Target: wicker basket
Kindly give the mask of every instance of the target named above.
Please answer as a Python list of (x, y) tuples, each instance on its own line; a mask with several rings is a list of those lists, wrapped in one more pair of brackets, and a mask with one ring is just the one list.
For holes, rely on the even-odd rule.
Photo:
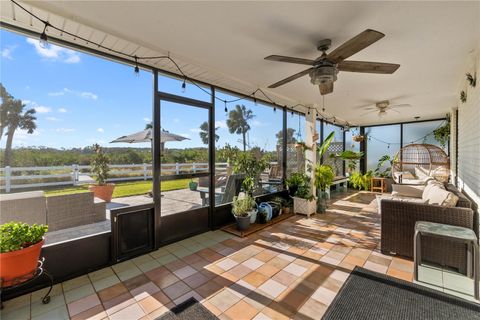
[(316, 210), (316, 201), (314, 200), (309, 200), (301, 198), (295, 197), (293, 197), (294, 201), (294, 213), (299, 214), (305, 214), (309, 218), (311, 214), (315, 214)]

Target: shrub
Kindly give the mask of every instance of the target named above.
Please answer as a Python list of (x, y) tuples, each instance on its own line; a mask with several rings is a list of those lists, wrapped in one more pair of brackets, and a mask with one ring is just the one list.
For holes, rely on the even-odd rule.
[(240, 217), (247, 217), (251, 211), (252, 211), (256, 204), (254, 198), (247, 194), (244, 198), (234, 197), (234, 199), (232, 205), (232, 211), (235, 216)]
[(20, 250), (35, 244), (41, 241), (44, 235), (48, 230), (48, 226), (44, 225), (39, 225), (35, 224), (31, 225), (31, 226), (25, 223), (17, 222), (11, 222), (0, 225), (0, 252), (3, 253)]

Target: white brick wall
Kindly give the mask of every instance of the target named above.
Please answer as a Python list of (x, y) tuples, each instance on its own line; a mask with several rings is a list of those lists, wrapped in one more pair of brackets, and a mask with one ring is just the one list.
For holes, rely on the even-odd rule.
[[(460, 87), (460, 90), (466, 90), (467, 94), (467, 103), (458, 102), (459, 119), (458, 124), (458, 177), (459, 187), (475, 201), (478, 207), (480, 207), (480, 78), (480, 50), (470, 56), (465, 73), (469, 72), (477, 75), (477, 86), (473, 88), (464, 81)], [(454, 158), (454, 153), (451, 158)]]

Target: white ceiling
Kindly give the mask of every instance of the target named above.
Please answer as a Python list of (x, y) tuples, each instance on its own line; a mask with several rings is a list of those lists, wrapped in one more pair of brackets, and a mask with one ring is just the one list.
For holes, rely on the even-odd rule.
[[(413, 120), (414, 115), (423, 119), (441, 117), (457, 104), (457, 85), (462, 77), (468, 54), (479, 46), (480, 28), (480, 1), (462, 2), (312, 2), (181, 2), (123, 1), (27, 1), (27, 4), (39, 8), (36, 12), (53, 22), (61, 23), (69, 30), (92, 38), (128, 53), (169, 53), (180, 60), (188, 75), (231, 89), (250, 94), (256, 87), (265, 88), (270, 84), (306, 68), (305, 66), (263, 60), (266, 55), (277, 54), (315, 59), (319, 54), (315, 46), (317, 41), (326, 38), (332, 39), (332, 50), (368, 27), (386, 34), (384, 38), (349, 59), (397, 63), (402, 65), (393, 75), (364, 74), (340, 72), (333, 93), (326, 96), (325, 102), (328, 113), (355, 124), (367, 124)], [(311, 85), (307, 76), (275, 89), (268, 89), (280, 99), (322, 106), (318, 87)], [(396, 104), (410, 103), (412, 108), (401, 108), (401, 114), (391, 113), (381, 120), (374, 114), (362, 116), (366, 111), (358, 107), (386, 99)], [(2, 19), (24, 27), (29, 25), (18, 9), (13, 10), (2, 1)], [(162, 67), (172, 68), (163, 62), (150, 62)], [(30, 28), (38, 29), (42, 26), (34, 23)]]

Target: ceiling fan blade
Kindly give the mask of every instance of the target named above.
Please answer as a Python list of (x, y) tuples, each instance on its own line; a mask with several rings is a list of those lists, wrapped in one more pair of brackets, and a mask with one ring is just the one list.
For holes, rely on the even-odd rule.
[(372, 110), (370, 111), (369, 111), (360, 115), (360, 117), (364, 117), (363, 116), (377, 112), (379, 111), (377, 110)]
[(266, 60), (284, 62), (297, 64), (312, 65), (315, 63), (315, 60), (306, 59), (293, 57), (277, 55), (271, 55), (264, 58)]
[(393, 105), (389, 105), (389, 108), (400, 108), (407, 107), (411, 107), (411, 105), (409, 104), (397, 104)]
[(330, 93), (333, 92), (334, 85), (332, 81), (329, 82), (321, 83), (319, 86), (320, 91), (321, 95), (325, 95)]
[(328, 54), (327, 58), (337, 63), (344, 60), (367, 47), (385, 36), (383, 33), (374, 30), (368, 29), (349, 40), (333, 51), (329, 54)]
[(291, 76), (284, 79), (273, 84), (267, 87), (270, 88), (275, 88), (285, 84), (301, 77), (309, 73), (313, 68), (309, 68)]
[(386, 63), (376, 62), (354, 61), (343, 61), (338, 64), (338, 70), (341, 71), (353, 72), (370, 73), (387, 74), (391, 74), (397, 70), (401, 66), (398, 64)]

